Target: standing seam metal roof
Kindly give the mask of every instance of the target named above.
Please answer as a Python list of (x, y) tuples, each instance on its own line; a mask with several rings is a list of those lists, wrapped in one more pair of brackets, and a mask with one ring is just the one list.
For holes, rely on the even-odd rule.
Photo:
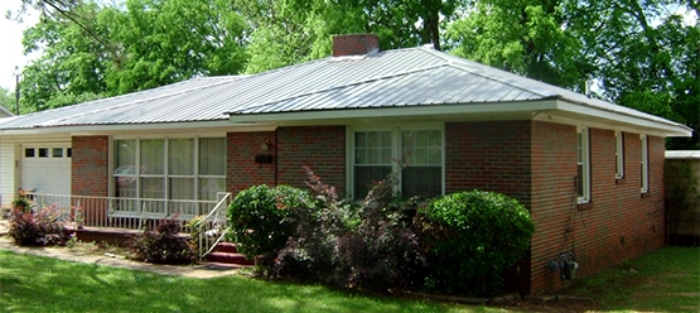
[(249, 76), (201, 77), (157, 88), (61, 108), (0, 120), (0, 129), (22, 129), (38, 127), (142, 124), (228, 120), (228, 114), (253, 114), (409, 106), (423, 106), (447, 104), (518, 102), (558, 98), (597, 109), (605, 110), (676, 126), (682, 125), (651, 115), (600, 100), (588, 98), (573, 92), (424, 47), (370, 53), (362, 56), (326, 58)]

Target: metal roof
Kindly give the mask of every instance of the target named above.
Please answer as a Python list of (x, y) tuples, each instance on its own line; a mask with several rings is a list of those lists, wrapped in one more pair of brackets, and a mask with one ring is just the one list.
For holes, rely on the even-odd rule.
[(668, 159), (700, 159), (700, 150), (670, 150), (665, 152), (665, 158)]
[(241, 116), (256, 114), (363, 109), (480, 103), (522, 102), (549, 99), (560, 99), (599, 110), (614, 112), (671, 126), (689, 128), (674, 122), (605, 101), (594, 99), (557, 87), (446, 54), (428, 47), (420, 47), (371, 53), (362, 56), (332, 57), (282, 68), (254, 75), (199, 78), (139, 92), (0, 120), (0, 130), (48, 127), (145, 124), (228, 120), (229, 114)]
[(15, 114), (5, 107), (6, 106), (0, 105), (0, 118), (11, 117), (9, 116), (14, 116)]

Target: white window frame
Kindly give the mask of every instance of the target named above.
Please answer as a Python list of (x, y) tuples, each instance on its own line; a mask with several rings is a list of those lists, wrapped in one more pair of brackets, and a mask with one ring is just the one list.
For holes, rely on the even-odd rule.
[[(590, 202), (591, 196), (591, 180), (590, 157), (590, 142), (589, 127), (577, 127), (577, 136), (576, 143), (577, 155), (577, 168), (581, 165), (581, 173), (579, 178), (578, 171), (577, 172), (576, 189), (577, 197), (577, 203), (581, 204)], [(579, 184), (581, 184), (581, 192), (579, 192)]]
[(641, 187), (640, 189), (641, 193), (645, 193), (649, 192), (649, 171), (648, 148), (648, 139), (647, 135), (641, 134), (640, 136), (641, 156), (640, 169)]
[(615, 133), (615, 154), (616, 168), (615, 179), (622, 179), (625, 177), (624, 170), (625, 161), (624, 163), (625, 156), (624, 153), (624, 132), (617, 130)]
[[(427, 124), (410, 124), (398, 126), (376, 127), (346, 127), (346, 140), (347, 144), (346, 155), (346, 178), (347, 194), (350, 199), (358, 199), (358, 195), (355, 195), (355, 137), (355, 133), (360, 132), (378, 132), (387, 131), (391, 132), (391, 152), (392, 162), (391, 166), (394, 173), (398, 172), (397, 177), (399, 181), (394, 187), (394, 193), (400, 193), (402, 184), (402, 174), (400, 164), (403, 152), (402, 146), (401, 137), (403, 131), (440, 131), (442, 144), (441, 151), (441, 187), (440, 194), (444, 196), (445, 190), (445, 137), (444, 124), (429, 123)], [(359, 196), (364, 198), (364, 195)]]
[[(110, 179), (110, 184), (114, 184), (117, 177), (129, 177), (134, 176), (136, 185), (135, 189), (137, 198), (143, 198), (141, 190), (141, 178), (158, 178), (163, 179), (163, 200), (202, 200), (198, 191), (200, 188), (200, 180), (205, 178), (224, 179), (224, 185), (226, 178), (226, 168), (223, 169), (223, 175), (208, 175), (199, 173), (199, 158), (200, 140), (207, 138), (219, 138), (224, 140), (224, 144), (227, 145), (226, 136), (216, 135), (202, 135), (198, 136), (180, 136), (166, 137), (115, 137), (110, 140), (110, 158), (111, 162)], [(135, 140), (135, 157), (137, 169), (141, 167), (141, 140), (164, 140), (163, 173), (155, 174), (148, 174), (136, 173), (133, 175), (115, 175), (116, 158), (114, 146), (114, 142), (121, 140)], [(194, 170), (193, 174), (169, 174), (169, 152), (170, 140), (175, 140), (177, 139), (194, 139), (194, 151), (193, 162)], [(173, 199), (170, 195), (170, 178), (186, 178), (193, 179), (193, 199)], [(115, 185), (110, 188), (110, 194), (115, 194)], [(226, 166), (226, 160), (227, 156), (224, 156), (224, 166)], [(226, 151), (226, 146), (223, 150)]]

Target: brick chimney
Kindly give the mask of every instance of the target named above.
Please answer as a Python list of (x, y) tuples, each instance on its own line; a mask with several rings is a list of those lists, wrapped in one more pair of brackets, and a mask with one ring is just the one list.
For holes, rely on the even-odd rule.
[(351, 34), (347, 35), (337, 35), (333, 37), (333, 56), (335, 57), (357, 55), (364, 55), (370, 52), (379, 50), (379, 38), (377, 35), (367, 34)]

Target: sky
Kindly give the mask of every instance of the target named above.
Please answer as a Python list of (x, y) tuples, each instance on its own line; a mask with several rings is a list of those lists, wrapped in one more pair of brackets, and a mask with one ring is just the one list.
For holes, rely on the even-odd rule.
[[(17, 21), (5, 19), (5, 13), (9, 10), (15, 11), (20, 9), (21, 1), (17, 0), (0, 0), (0, 87), (10, 90), (15, 90), (15, 74), (20, 72), (24, 65), (28, 62), (29, 58), (23, 55), (22, 38), (22, 31), (36, 23), (39, 15), (35, 13), (24, 16), (24, 23), (20, 25)], [(14, 69), (18, 66), (19, 70)]]

